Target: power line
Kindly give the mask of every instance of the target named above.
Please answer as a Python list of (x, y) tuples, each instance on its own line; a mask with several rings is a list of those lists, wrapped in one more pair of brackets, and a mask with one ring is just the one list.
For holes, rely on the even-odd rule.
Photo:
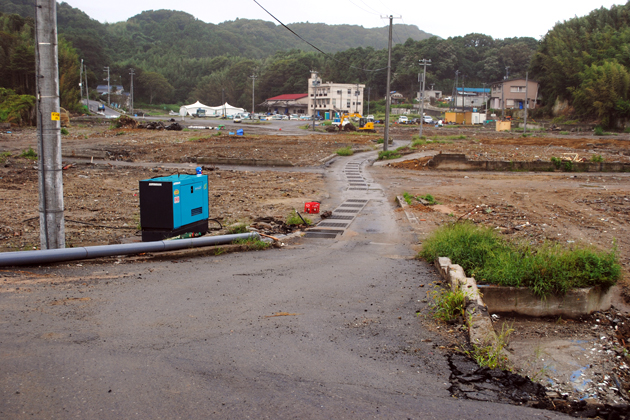
[[(380, 14), (378, 13), (371, 12), (363, 8), (356, 4), (351, 0), (347, 0), (356, 7), (362, 10), (367, 13), (380, 16)], [(363, 3), (365, 4), (364, 1)]]
[(380, 12), (373, 8), (364, 1), (362, 0), (360, 0), (360, 1), (379, 15), (379, 16), (382, 15)]
[[(329, 54), (323, 51), (322, 50), (303, 38), (298, 34), (282, 22), (261, 5), (257, 0), (253, 0), (256, 4), (268, 14), (282, 26), (293, 34), (298, 38), (322, 54), (331, 59), (343, 64), (347, 64), (335, 58)], [(348, 67), (368, 72), (374, 72), (381, 71), (387, 69), (387, 67), (376, 69), (367, 69), (350, 65)]]

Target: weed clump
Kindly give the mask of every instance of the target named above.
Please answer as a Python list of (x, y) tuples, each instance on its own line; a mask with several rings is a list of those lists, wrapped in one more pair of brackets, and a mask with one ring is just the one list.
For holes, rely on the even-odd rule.
[(396, 151), (380, 151), (378, 155), (378, 160), (383, 160), (396, 159), (402, 156)]
[(296, 210), (292, 210), (287, 217), (286, 222), (287, 225), (303, 225), (301, 224), (310, 225), (312, 224), (312, 220), (306, 217), (299, 215)]
[(437, 290), (430, 293), (433, 301), (430, 305), (432, 306), (434, 318), (445, 322), (452, 322), (461, 316), (463, 317), (465, 312), (466, 300), (464, 292), (460, 289), (455, 291), (447, 290), (437, 291)]
[(33, 160), (37, 160), (38, 157), (36, 152), (35, 152), (30, 146), (28, 150), (21, 151), (23, 152), (18, 156), (28, 159)]
[(347, 147), (341, 148), (336, 151), (337, 155), (342, 156), (349, 156), (353, 155), (353, 151), (351, 147), (349, 146)]
[(529, 287), (539, 298), (554, 294), (561, 295), (572, 289), (596, 286), (607, 288), (613, 286), (621, 277), (621, 267), (618, 262), (616, 247), (607, 252), (588, 247), (575, 246), (571, 248), (558, 244), (546, 243), (539, 247), (507, 242), (490, 228), (482, 227), (467, 222), (446, 225), (434, 232), (424, 243), (419, 256), (430, 262), (439, 257), (448, 257), (481, 283), (515, 287)]
[(251, 250), (262, 250), (268, 248), (270, 244), (261, 240), (259, 237), (253, 236), (252, 237), (240, 239), (237, 239), (232, 242), (233, 244), (244, 245)]

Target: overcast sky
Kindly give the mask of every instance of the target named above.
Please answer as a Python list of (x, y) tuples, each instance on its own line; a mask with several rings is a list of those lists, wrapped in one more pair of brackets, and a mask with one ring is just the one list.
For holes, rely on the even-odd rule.
[[(498, 38), (530, 36), (539, 39), (558, 22), (587, 14), (594, 9), (627, 3), (625, 1), (597, 0), (533, 0), (503, 3), (499, 2), (483, 3), (470, 0), (451, 0), (443, 3), (439, 1), (432, 2), (413, 0), (344, 0), (311, 2), (300, 0), (257, 0), (260, 4), (286, 24), (297, 22), (319, 22), (329, 24), (350, 24), (368, 27), (381, 27), (388, 24), (387, 19), (380, 19), (381, 15), (403, 16), (401, 20), (395, 18), (394, 23), (412, 24), (427, 32), (441, 37), (460, 36), (473, 32), (482, 33)], [(146, 10), (170, 9), (184, 11), (205, 22), (217, 23), (238, 18), (274, 20), (252, 0), (226, 0), (184, 1), (150, 0), (64, 0), (70, 5), (80, 9), (98, 21), (111, 23), (123, 21)], [(405, 42), (404, 34), (395, 34), (394, 42)]]

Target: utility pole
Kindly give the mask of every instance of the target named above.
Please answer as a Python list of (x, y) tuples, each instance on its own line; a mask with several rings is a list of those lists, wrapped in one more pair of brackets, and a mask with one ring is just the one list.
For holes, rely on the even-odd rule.
[[(462, 112), (464, 112), (466, 111), (465, 106), (465, 75), (462, 75)], [(464, 121), (464, 126), (465, 124), (465, 119)]]
[(358, 106), (359, 90), (359, 85), (357, 82), (356, 87), (356, 89), (354, 93), (355, 98), (354, 103), (355, 101), (355, 113), (358, 113)]
[(225, 105), (224, 92), (224, 88), (222, 88), (222, 98), (223, 110), (223, 114), (222, 118), (226, 118), (226, 110)]
[(528, 109), (529, 105), (528, 92), (528, 72), (526, 72), (526, 88), (525, 92), (526, 94), (524, 112), (524, 133), (526, 132), (527, 124)]
[(86, 100), (86, 107), (88, 108), (88, 112), (90, 111), (89, 106), (89, 94), (88, 81), (87, 70), (87, 66), (85, 66), (85, 73), (84, 71), (85, 77), (85, 82)]
[(80, 103), (82, 103), (83, 99), (83, 59), (81, 59), (80, 76), (80, 84), (79, 82), (80, 90)]
[(388, 151), (389, 135), (390, 110), (391, 94), (390, 88), (391, 80), (391, 66), (392, 44), (392, 40), (393, 22), (394, 16), (390, 15), (388, 16), (381, 16), (381, 18), (389, 17), (389, 28), (388, 51), (387, 81), (386, 90), (386, 108), (383, 151)]
[(131, 81), (130, 94), (130, 102), (131, 100), (130, 107), (130, 113), (133, 117), (134, 111), (134, 88), (133, 79), (135, 72), (135, 71), (132, 67), (130, 70)]
[(423, 76), (422, 78), (421, 99), (420, 97), (421, 103), (421, 109), (420, 113), (421, 117), (419, 135), (421, 139), (423, 134), (424, 116), (424, 98), (426, 78), (426, 67), (431, 65), (431, 60), (422, 59), (418, 61), (424, 66)]
[(368, 87), (368, 102), (367, 111), (367, 115), (369, 115), (370, 98), (370, 87)]
[(110, 70), (109, 66), (108, 66), (103, 69), (106, 71), (107, 71), (107, 79), (104, 80), (107, 80), (108, 88), (108, 106), (110, 106), (110, 90), (111, 92), (110, 85)]
[(254, 96), (255, 88), (255, 81), (257, 77), (255, 73), (250, 76), (250, 77), (252, 80), (252, 110), (250, 118), (253, 119), (253, 116), (255, 108), (255, 94)]
[(487, 83), (482, 83), (483, 89), (483, 94), (484, 110), (487, 114), (487, 109), (486, 98), (485, 85), (486, 87)]
[(452, 107), (449, 110), (455, 109), (456, 111), (456, 105), (457, 105), (456, 101), (457, 97), (457, 88), (458, 80), (459, 70), (456, 70), (455, 72), (455, 76), (456, 76), (454, 85), (452, 93), (452, 98), (451, 103)]
[(40, 229), (40, 241), (41, 249), (54, 249), (65, 248), (65, 234), (61, 148), (60, 121), (60, 109), (58, 63), (58, 50), (56, 4), (56, 0), (36, 0), (35, 56), (36, 62), (36, 68), (38, 147), (39, 209)]
[(504, 92), (505, 84), (509, 77), (509, 70), (510, 66), (507, 66), (505, 67), (506, 71), (506, 76), (504, 81), (501, 86), (502, 96), (501, 103), (502, 101), (502, 119), (504, 119), (505, 108), (504, 97)]

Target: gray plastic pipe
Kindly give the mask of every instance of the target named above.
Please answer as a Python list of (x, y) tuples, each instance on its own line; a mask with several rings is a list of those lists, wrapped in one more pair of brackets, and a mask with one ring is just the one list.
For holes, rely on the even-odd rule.
[(9, 266), (48, 263), (94, 258), (119, 255), (167, 251), (205, 246), (227, 244), (239, 239), (256, 238), (260, 239), (260, 234), (253, 232), (248, 233), (216, 236), (173, 240), (98, 246), (30, 251), (21, 251), (0, 253), (0, 266)]

